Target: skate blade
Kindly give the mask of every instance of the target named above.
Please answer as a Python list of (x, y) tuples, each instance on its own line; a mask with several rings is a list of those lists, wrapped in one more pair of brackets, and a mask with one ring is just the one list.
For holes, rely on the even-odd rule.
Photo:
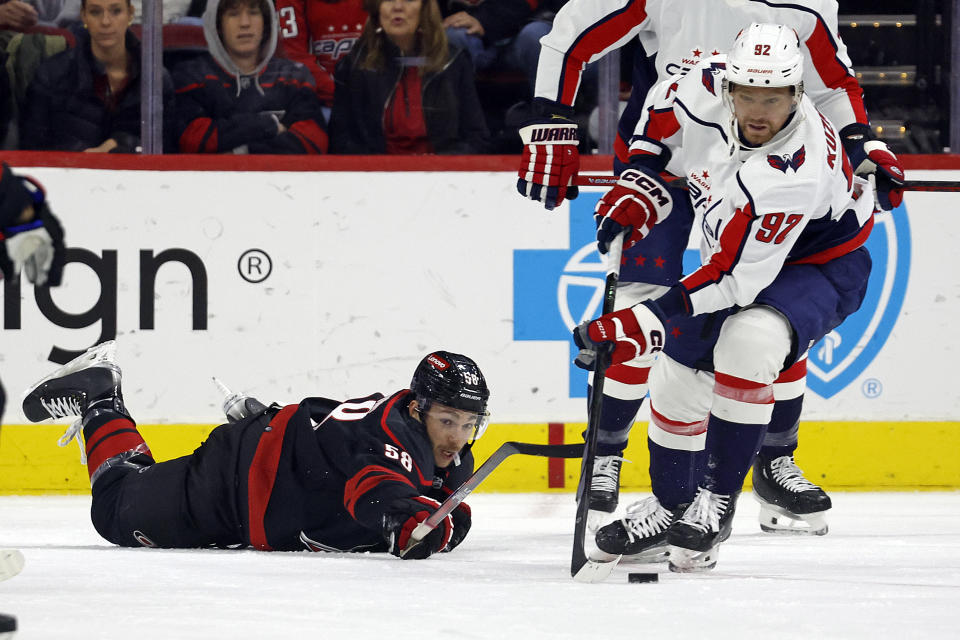
[(119, 372), (119, 367), (115, 364), (116, 348), (116, 343), (113, 339), (92, 347), (79, 356), (32, 385), (27, 390), (23, 395), (23, 400), (44, 383), (52, 379), (68, 375), (77, 371), (96, 365), (107, 366)]
[(819, 512), (808, 514), (795, 514), (775, 505), (767, 503), (761, 503), (761, 509), (759, 515), (760, 529), (765, 532), (780, 535), (811, 536), (822, 536), (828, 534), (829, 528), (823, 512)]
[(0, 581), (11, 578), (18, 574), (23, 569), (25, 562), (23, 554), (18, 550), (0, 550)]
[(719, 552), (719, 546), (716, 546), (706, 551), (699, 551), (670, 545), (669, 550), (669, 571), (677, 573), (691, 573), (704, 572), (713, 569), (717, 563)]

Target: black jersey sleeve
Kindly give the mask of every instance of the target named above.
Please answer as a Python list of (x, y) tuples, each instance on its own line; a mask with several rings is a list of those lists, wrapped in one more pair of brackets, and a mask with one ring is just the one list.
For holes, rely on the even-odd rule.
[(408, 391), (402, 391), (385, 398), (380, 394), (343, 402), (332, 410), (317, 427), (317, 433), (328, 459), (337, 466), (346, 479), (343, 491), (343, 505), (350, 516), (369, 529), (380, 531), (386, 512), (398, 509), (398, 501), (411, 500), (427, 493), (433, 485), (434, 469), (431, 447), (424, 427), (407, 413)]

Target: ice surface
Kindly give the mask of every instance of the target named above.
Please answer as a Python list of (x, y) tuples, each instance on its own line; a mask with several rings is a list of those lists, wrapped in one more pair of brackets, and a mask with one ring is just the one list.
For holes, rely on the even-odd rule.
[[(758, 508), (748, 493), (741, 499), (732, 538), (722, 546), (717, 570), (706, 574), (670, 574), (662, 564), (659, 584), (627, 584), (627, 572), (651, 570), (641, 565), (620, 566), (604, 584), (578, 584), (569, 577), (574, 508), (572, 494), (472, 495), (475, 526), (459, 550), (423, 561), (401, 561), (390, 556), (235, 551), (120, 549), (101, 540), (88, 521), (88, 497), (0, 497), (0, 546), (22, 549), (27, 563), (21, 575), (0, 584), (0, 611), (19, 617), (17, 640), (47, 639), (340, 638), (359, 639), (568, 638), (621, 640), (631, 638), (766, 638), (960, 638), (960, 492), (956, 493), (834, 493), (827, 537), (780, 537), (761, 533), (756, 519)], [(623, 506), (638, 496), (622, 496)]]

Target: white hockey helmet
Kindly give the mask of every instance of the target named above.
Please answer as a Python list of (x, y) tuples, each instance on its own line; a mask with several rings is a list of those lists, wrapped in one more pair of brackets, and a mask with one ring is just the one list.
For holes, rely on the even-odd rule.
[(799, 105), (803, 92), (803, 83), (802, 79), (804, 58), (799, 45), (799, 37), (796, 31), (784, 25), (754, 23), (739, 33), (727, 56), (726, 71), (722, 84), (723, 96), (732, 109), (732, 103), (729, 96), (731, 84), (758, 87), (794, 87), (794, 108)]

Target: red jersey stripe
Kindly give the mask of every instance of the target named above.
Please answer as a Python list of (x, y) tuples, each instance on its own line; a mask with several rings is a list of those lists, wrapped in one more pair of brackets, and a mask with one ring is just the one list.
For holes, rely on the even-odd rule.
[(816, 28), (805, 44), (810, 52), (812, 60), (819, 75), (827, 87), (834, 89), (843, 89), (847, 94), (857, 122), (867, 124), (868, 119), (863, 99), (863, 93), (856, 79), (849, 69), (837, 58), (837, 49), (829, 32), (822, 21), (818, 19)]
[(262, 550), (272, 550), (267, 540), (265, 529), (265, 515), (275, 481), (286, 427), (299, 405), (288, 405), (279, 411), (269, 423), (271, 429), (262, 434), (248, 472), (248, 513), (250, 542), (253, 547)]

